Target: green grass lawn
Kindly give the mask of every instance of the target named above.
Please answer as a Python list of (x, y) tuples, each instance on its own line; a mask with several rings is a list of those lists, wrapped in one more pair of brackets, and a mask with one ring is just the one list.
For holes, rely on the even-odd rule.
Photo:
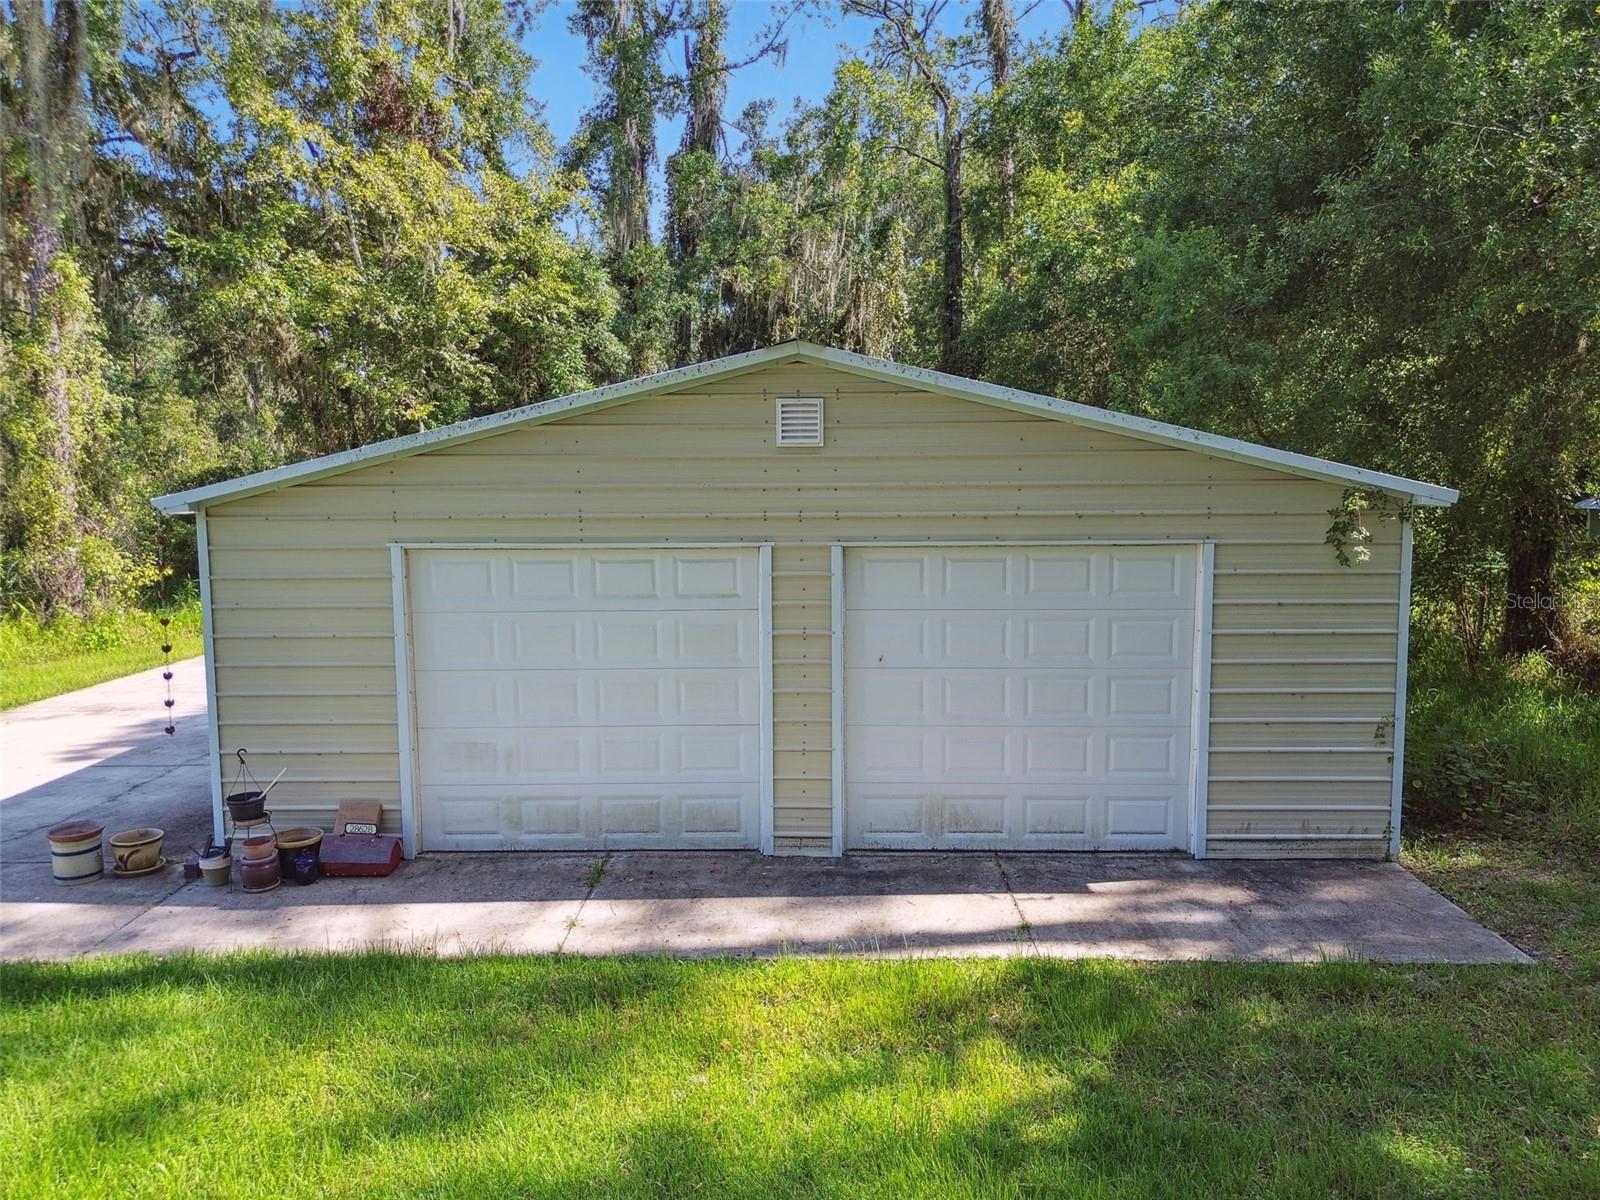
[(1568, 863), (1550, 884), (1510, 867), (1479, 875), (1480, 845), (1434, 843), (1417, 856), (1462, 898), (1545, 928), (1558, 915), (1589, 923), (1553, 964), (1529, 968), (1420, 968), (1338, 963), (1301, 967), (1023, 960), (702, 962), (489, 957), (450, 961), (400, 955), (115, 959), (0, 967), (0, 1188), (14, 1196), (434, 1196), (493, 1197), (1573, 1196), (1600, 1196), (1600, 941), (1593, 927), (1600, 884)]
[(198, 601), (159, 612), (138, 611), (111, 613), (89, 619), (65, 618), (46, 625), (27, 618), (10, 617), (0, 622), (0, 711), (161, 665), (163, 659), (160, 615), (169, 616), (174, 661), (203, 653)]

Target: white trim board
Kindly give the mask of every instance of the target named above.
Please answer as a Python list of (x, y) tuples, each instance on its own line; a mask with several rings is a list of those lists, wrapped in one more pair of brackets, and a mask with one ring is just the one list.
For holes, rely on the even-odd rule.
[(759, 652), (758, 673), (760, 692), (760, 734), (759, 763), (760, 775), (759, 852), (770, 857), (774, 853), (775, 796), (774, 692), (772, 566), (772, 544), (761, 544), (757, 546), (758, 564), (758, 634)]
[(1413, 542), (1413, 524), (1408, 518), (1402, 521), (1401, 565), (1398, 592), (1396, 667), (1394, 698), (1395, 709), (1392, 730), (1393, 747), (1388, 854), (1390, 859), (1397, 860), (1400, 852), (1404, 777), (1404, 758), (1408, 685), (1409, 627), (1411, 608)]
[(418, 851), (415, 782), (416, 764), (414, 710), (414, 684), (411, 663), (408, 599), (407, 555), (403, 547), (392, 543), (390, 549), (397, 711), (399, 788), (402, 831), (402, 847), (405, 857), (414, 858)]
[(1195, 859), (1207, 858), (1211, 676), (1214, 609), (1215, 543), (1206, 541), (1200, 544), (1197, 556), (1197, 577), (1193, 675), (1191, 706), (1191, 775), (1192, 803), (1190, 821), (1191, 853)]
[(897, 385), (910, 384), (928, 392), (1068, 422), (1093, 429), (1353, 487), (1376, 488), (1405, 497), (1420, 505), (1449, 506), (1459, 497), (1457, 490), (1131, 415), (803, 342), (789, 343), (662, 372), (576, 394), (375, 443), (371, 445), (155, 498), (152, 503), (159, 511), (171, 515), (193, 512), (211, 504), (251, 496), (403, 457), (441, 446), (475, 441), (514, 427), (536, 425), (784, 363), (818, 365)]
[(226, 837), (221, 770), (221, 762), (218, 697), (208, 532), (205, 514), (201, 511), (196, 514), (197, 561), (201, 607), (205, 681), (207, 694), (208, 757), (213, 819), (213, 844), (222, 846)]

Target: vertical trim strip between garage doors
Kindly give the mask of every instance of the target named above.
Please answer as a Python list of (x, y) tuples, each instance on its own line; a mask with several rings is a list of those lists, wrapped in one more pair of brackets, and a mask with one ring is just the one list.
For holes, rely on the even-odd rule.
[(760, 692), (760, 733), (759, 760), (761, 776), (759, 798), (759, 852), (769, 857), (774, 851), (775, 798), (774, 793), (775, 760), (774, 737), (772, 577), (772, 544), (761, 544), (758, 548), (758, 684)]
[(831, 732), (830, 736), (832, 851), (834, 858), (844, 854), (844, 813), (845, 693), (844, 689), (845, 585), (844, 575), (845, 549), (842, 544), (833, 544), (830, 551), (830, 610)]

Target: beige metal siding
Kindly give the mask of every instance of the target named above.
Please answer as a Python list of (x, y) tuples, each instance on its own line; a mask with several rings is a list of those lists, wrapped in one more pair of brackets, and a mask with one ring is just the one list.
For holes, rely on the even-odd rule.
[[(1331, 853), (1382, 856), (1388, 829), (1400, 536), (1397, 521), (1374, 520), (1369, 561), (1341, 568), (1324, 540), (1340, 486), (813, 367), (781, 366), (540, 426), (527, 427), (209, 508), (221, 752), (247, 745), (261, 774), (289, 768), (273, 799), (281, 819), (329, 824), (338, 799), (356, 795), (384, 801), (387, 826), (398, 829), (398, 767), (389, 542), (683, 542), (732, 540), (774, 543), (774, 843), (778, 851), (827, 853), (831, 845), (830, 549), (835, 541), (1133, 540), (1216, 541), (1208, 846), (1213, 854)], [(771, 444), (775, 395), (824, 396), (828, 431), (823, 448), (778, 450)]]
[(832, 758), (831, 633), (831, 545), (785, 543), (774, 546), (772, 569), (774, 834), (775, 853), (831, 853)]

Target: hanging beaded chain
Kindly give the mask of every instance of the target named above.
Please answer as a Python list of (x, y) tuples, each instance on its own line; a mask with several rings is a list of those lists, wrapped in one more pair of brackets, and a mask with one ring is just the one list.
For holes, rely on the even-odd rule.
[[(163, 676), (165, 687), (164, 707), (166, 723), (163, 730), (166, 735), (173, 736), (176, 730), (173, 715), (175, 704), (172, 683), (174, 675), (171, 656), (173, 648), (169, 616), (163, 615), (158, 619), (162, 630)], [(166, 532), (164, 527), (158, 530), (156, 539), (158, 563), (157, 595), (160, 606), (166, 610), (170, 603), (169, 581), (172, 574), (172, 568), (168, 560)]]
[(175, 705), (172, 686), (173, 676), (171, 654), (173, 648), (169, 629), (170, 619), (164, 616), (160, 619), (164, 640), (162, 646), (164, 661), (163, 678), (165, 682), (166, 692), (164, 703), (168, 723), (164, 727), (164, 733), (170, 736), (175, 735), (172, 711)]

